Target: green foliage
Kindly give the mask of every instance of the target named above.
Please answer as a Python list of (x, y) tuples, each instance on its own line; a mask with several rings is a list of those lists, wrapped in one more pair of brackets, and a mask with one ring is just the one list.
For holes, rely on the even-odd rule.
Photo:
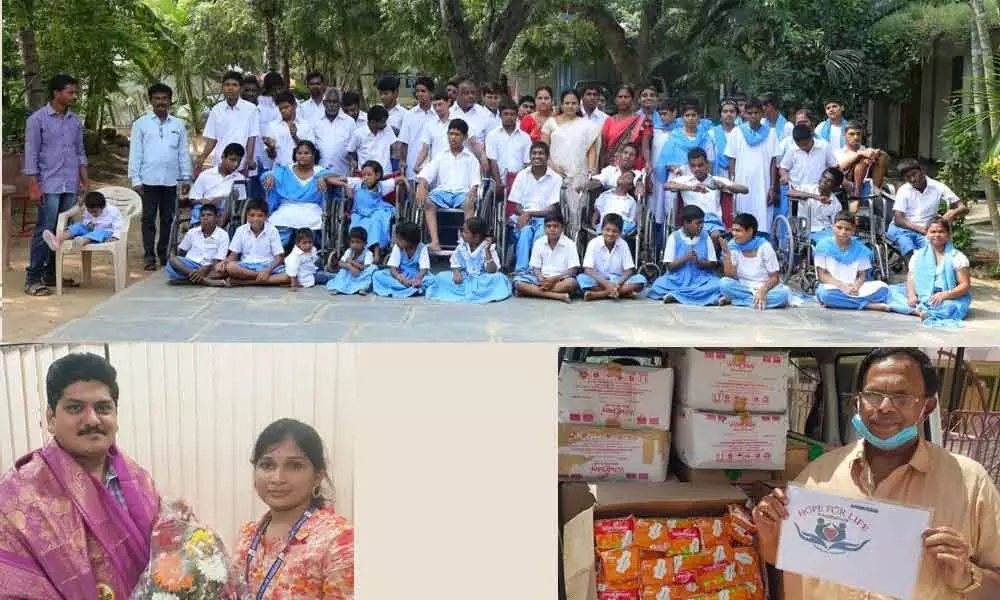
[(2, 93), (2, 112), (3, 144), (4, 148), (20, 146), (23, 142), (26, 117), (24, 97), (24, 90), (23, 67), (17, 57), (18, 50), (14, 37), (14, 32), (4, 26), (3, 35), (3, 70)]
[(584, 64), (604, 60), (606, 52), (596, 28), (588, 21), (561, 14), (553, 14), (540, 23), (528, 26), (521, 34), (506, 62), (506, 67), (515, 72), (538, 73), (551, 72), (559, 64), (571, 61), (577, 61)]
[[(937, 173), (937, 177), (951, 188), (959, 198), (968, 201), (974, 201), (976, 184), (980, 180), (981, 150), (981, 141), (975, 130), (968, 127), (959, 110), (953, 110), (942, 129), (940, 135), (947, 157)], [(956, 220), (952, 229), (952, 241), (956, 248), (965, 251), (971, 247), (972, 231), (964, 222), (964, 218)]]

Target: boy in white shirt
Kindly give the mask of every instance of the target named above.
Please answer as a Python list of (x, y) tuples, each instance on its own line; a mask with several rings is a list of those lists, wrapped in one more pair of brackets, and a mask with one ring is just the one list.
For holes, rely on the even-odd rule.
[(217, 206), (207, 203), (200, 212), (200, 227), (188, 230), (177, 249), (185, 254), (172, 256), (169, 260), (165, 270), (169, 278), (168, 283), (173, 284), (190, 283), (218, 287), (227, 286), (225, 267), (221, 268), (226, 257), (230, 239), (224, 228), (217, 226)]
[(241, 98), (243, 77), (239, 72), (231, 71), (223, 76), (223, 100), (212, 107), (206, 122), (203, 134), (207, 144), (195, 164), (196, 170), (202, 166), (208, 155), (213, 154), (216, 166), (222, 160), (224, 148), (235, 142), (245, 148), (244, 161), (240, 166), (240, 170), (253, 171), (256, 167), (253, 159), (256, 139), (260, 134), (260, 118), (257, 106)]
[(290, 290), (294, 292), (301, 288), (309, 288), (315, 285), (325, 285), (330, 278), (328, 273), (319, 269), (318, 262), (318, 253), (316, 249), (312, 230), (305, 228), (300, 228), (295, 233), (295, 246), (285, 260), (285, 268), (290, 281)]
[(397, 139), (395, 133), (388, 125), (388, 111), (380, 105), (375, 105), (369, 110), (367, 124), (355, 130), (348, 144), (348, 156), (351, 163), (351, 172), (356, 173), (359, 165), (371, 160), (379, 162), (382, 166), (383, 173), (395, 176), (391, 159), (393, 146)]
[(268, 123), (262, 133), (268, 157), (273, 160), (274, 164), (289, 166), (294, 163), (293, 150), (300, 141), (314, 141), (313, 127), (312, 123), (298, 116), (297, 111), (296, 99), (291, 92), (286, 91), (278, 94), (275, 98), (276, 105), (281, 115), (281, 119)]
[[(474, 216), (479, 191), (480, 179), (479, 163), (465, 147), (465, 143), (468, 132), (468, 125), (462, 119), (452, 119), (448, 129), (449, 150), (433, 160), (419, 172), (416, 200), (419, 205), (424, 207), (428, 230), (431, 240), (428, 250), (432, 252), (441, 251), (437, 219), (437, 208), (452, 209), (462, 208), (466, 220)], [(432, 182), (437, 184), (432, 192), (427, 193)]]
[(285, 272), (284, 257), (284, 250), (279, 233), (276, 227), (267, 222), (268, 209), (266, 201), (259, 199), (250, 199), (246, 207), (247, 222), (239, 227), (234, 234), (230, 244), (229, 253), (222, 266), (230, 277), (230, 285), (282, 285), (289, 282), (289, 275)]
[(735, 193), (747, 193), (746, 186), (735, 183), (725, 178), (709, 176), (711, 166), (707, 158), (707, 153), (701, 148), (692, 148), (688, 154), (688, 167), (690, 174), (671, 177), (666, 184), (667, 191), (679, 192), (684, 206), (697, 206), (704, 212), (703, 229), (709, 234), (716, 250), (721, 250), (722, 236), (727, 232), (722, 217), (721, 192)]
[(119, 239), (124, 228), (124, 222), (121, 213), (117, 207), (108, 204), (104, 195), (96, 191), (86, 193), (83, 204), (85, 208), (81, 222), (71, 225), (57, 237), (49, 230), (43, 231), (43, 239), (52, 251), (57, 250), (62, 242), (78, 238), (82, 240), (82, 245), (87, 245), (93, 243), (102, 243)]
[(544, 217), (553, 210), (558, 211), (557, 206), (560, 202), (563, 179), (548, 166), (549, 156), (548, 146), (540, 141), (530, 145), (530, 168), (521, 170), (515, 177), (507, 200), (516, 207), (510, 223), (514, 227), (515, 247), (515, 273), (528, 271), (532, 250), (537, 242), (544, 236), (546, 226)]
[(851, 121), (846, 125), (844, 132), (846, 142), (844, 146), (835, 152), (839, 168), (845, 171), (845, 178), (852, 186), (851, 194), (852, 198), (852, 206), (851, 210), (856, 212), (861, 197), (868, 197), (873, 195), (882, 188), (888, 165), (888, 154), (876, 148), (867, 148), (862, 143), (864, 129), (859, 123)]
[(831, 98), (824, 101), (824, 109), (828, 118), (817, 126), (815, 130), (816, 135), (828, 143), (835, 149), (840, 149), (845, 145), (846, 141), (844, 134), (845, 121), (843, 115), (843, 104), (839, 99)]
[(787, 306), (790, 298), (790, 290), (780, 282), (779, 272), (780, 266), (774, 248), (758, 234), (757, 220), (752, 214), (740, 213), (735, 216), (732, 230), (733, 238), (724, 249), (722, 257), (725, 276), (720, 281), (720, 306), (730, 305), (752, 307), (759, 311)]
[(788, 193), (789, 199), (798, 201), (800, 206), (799, 215), (806, 217), (809, 223), (811, 240), (815, 243), (825, 238), (833, 235), (833, 226), (837, 214), (847, 208), (842, 198), (843, 171), (836, 167), (830, 167), (823, 172), (818, 184), (804, 184), (790, 189)]
[(431, 160), (446, 152), (449, 146), (448, 139), (448, 127), (451, 121), (449, 98), (446, 92), (439, 92), (434, 95), (432, 102), (432, 109), (435, 115), (426, 121), (419, 135), (419, 142), (421, 146), (414, 165), (414, 170), (418, 172)]
[(398, 78), (390, 76), (386, 76), (379, 79), (376, 84), (376, 88), (379, 94), (382, 107), (386, 109), (388, 115), (387, 120), (388, 126), (392, 128), (394, 134), (398, 136), (402, 126), (402, 123), (407, 111), (397, 103), (399, 92), (400, 82)]
[(518, 127), (517, 116), (517, 107), (511, 101), (505, 101), (499, 108), (499, 117), (501, 125), (488, 133), (486, 139), (486, 155), (490, 163), (490, 171), (498, 187), (498, 192), (502, 197), (504, 189), (512, 185), (514, 177), (531, 162), (530, 152), (533, 147), (530, 136)]
[(638, 209), (638, 204), (631, 194), (635, 192), (635, 176), (633, 171), (624, 171), (619, 177), (615, 188), (604, 191), (595, 201), (592, 226), (596, 229), (602, 221), (604, 217), (610, 214), (615, 214), (621, 217), (623, 221), (622, 234), (627, 236), (635, 233)]
[(435, 112), (432, 105), (434, 86), (434, 80), (429, 77), (417, 77), (414, 86), (414, 95), (417, 100), (417, 104), (410, 108), (404, 117), (398, 139), (400, 146), (399, 154), (405, 166), (405, 175), (409, 180), (415, 178), (418, 169), (416, 169), (418, 157), (422, 148), (422, 135), (425, 124), (435, 120)]
[(595, 238), (588, 243), (583, 260), (584, 273), (577, 276), (578, 285), (584, 293), (584, 301), (590, 301), (606, 299), (633, 299), (644, 288), (647, 282), (644, 276), (635, 273), (635, 264), (628, 245), (621, 237), (623, 219), (619, 214), (609, 213), (603, 219), (601, 236)]
[(942, 201), (949, 207), (943, 215), (944, 219), (951, 222), (969, 212), (967, 204), (956, 196), (948, 186), (926, 176), (917, 161), (910, 159), (902, 159), (896, 168), (906, 182), (897, 190), (894, 208), (894, 220), (887, 230), (887, 238), (895, 243), (904, 259), (908, 264), (910, 256), (915, 250), (923, 248), (927, 243), (925, 236), (930, 220), (936, 216)]
[[(200, 221), (200, 212), (204, 205), (215, 205), (220, 216), (220, 224), (225, 226), (225, 203), (230, 196), (235, 182), (240, 181), (245, 181), (246, 177), (241, 173), (237, 169), (244, 155), (244, 150), (239, 144), (233, 143), (225, 148), (222, 159), (217, 166), (205, 170), (200, 173), (191, 188), (189, 194), (189, 199), (193, 204), (191, 208), (190, 223), (193, 224)], [(239, 192), (240, 196), (245, 198), (246, 194), (245, 186), (240, 186)]]
[(514, 278), (516, 295), (523, 297), (534, 297), (561, 301), (569, 303), (578, 286), (576, 278), (580, 263), (575, 242), (563, 235), (564, 219), (557, 210), (547, 214), (544, 221), (545, 237), (537, 240), (532, 249), (530, 261), (531, 271), (519, 272)]
[(796, 188), (805, 185), (813, 184), (819, 180), (825, 170), (838, 164), (832, 148), (827, 142), (815, 138), (811, 129), (806, 125), (795, 125), (792, 131), (792, 137), (794, 141), (794, 147), (789, 149), (780, 159), (779, 172), (781, 183)]
[(645, 171), (635, 169), (635, 162), (641, 151), (638, 144), (630, 142), (625, 144), (619, 155), (618, 165), (612, 164), (604, 167), (599, 174), (592, 175), (588, 186), (591, 190), (599, 187), (610, 188), (616, 188), (622, 171), (632, 171), (635, 175), (633, 184), (639, 197), (643, 197), (645, 192)]

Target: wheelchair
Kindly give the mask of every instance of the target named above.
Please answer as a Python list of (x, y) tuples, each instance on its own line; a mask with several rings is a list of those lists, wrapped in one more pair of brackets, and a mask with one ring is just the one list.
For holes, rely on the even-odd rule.
[[(516, 205), (508, 199), (516, 174), (508, 174), (503, 195), (495, 196), (489, 207), (488, 222), (492, 224), (492, 229), (497, 238), (497, 251), (500, 256), (503, 269), (509, 273), (513, 273), (515, 269), (516, 255), (516, 238), (515, 225), (512, 220), (516, 214)], [(559, 211), (567, 225), (569, 221), (569, 210), (566, 198), (567, 184), (563, 183), (560, 193)], [(575, 242), (575, 238), (567, 231), (563, 233)]]
[[(628, 244), (638, 272), (643, 274), (651, 281), (660, 275), (659, 266), (656, 262), (655, 228), (656, 224), (646, 194), (640, 199), (636, 197), (637, 207), (636, 231), (622, 236)], [(598, 196), (606, 190), (599, 188), (591, 191), (585, 203), (581, 208), (581, 229), (576, 240), (580, 257), (585, 254), (587, 246), (592, 239), (601, 235), (600, 225), (593, 226), (593, 217), (596, 210), (595, 204)]]
[[(445, 208), (437, 207), (439, 240), (441, 245), (441, 251), (430, 252), (431, 257), (450, 257), (458, 246), (461, 239), (461, 233), (464, 222), (464, 210), (460, 208)], [(474, 215), (486, 219), (487, 223), (493, 223), (495, 218), (493, 214), (495, 199), (496, 185), (491, 178), (483, 178), (480, 183), (478, 196), (474, 210)], [(423, 243), (429, 243), (430, 239), (429, 232), (426, 226), (425, 206), (414, 206), (414, 220), (421, 229)], [(417, 188), (413, 188), (414, 196)]]
[(793, 280), (797, 280), (801, 290), (808, 294), (814, 294), (818, 281), (814, 259), (814, 247), (811, 237), (811, 214), (806, 210), (806, 217), (798, 214), (800, 208), (798, 199), (789, 198), (789, 217), (778, 213), (772, 221), (770, 233), (770, 242), (775, 251), (779, 265), (779, 276), (781, 283), (788, 285)]
[[(178, 180), (177, 184), (175, 206), (169, 235), (168, 252), (172, 255), (176, 254), (178, 245), (188, 231), (197, 224), (191, 222), (191, 214), (194, 204), (187, 195), (182, 194), (183, 188), (188, 182)], [(225, 202), (222, 215), (225, 220), (225, 228), (231, 239), (237, 228), (245, 222), (245, 209), (247, 201), (247, 180), (234, 181), (228, 198)]]
[[(327, 191), (323, 217), (323, 235), (320, 256), (325, 264), (331, 254), (342, 255), (349, 245), (349, 234), (352, 206), (352, 202), (348, 200), (343, 189), (332, 189)], [(412, 219), (415, 208), (412, 193), (407, 193), (405, 189), (397, 186), (395, 196), (386, 201), (395, 207), (396, 211), (394, 216), (390, 221), (390, 230), (389, 241), (391, 246), (396, 224), (401, 221)], [(388, 256), (387, 248), (382, 257), (383, 262)], [(414, 183), (408, 180), (412, 191)]]

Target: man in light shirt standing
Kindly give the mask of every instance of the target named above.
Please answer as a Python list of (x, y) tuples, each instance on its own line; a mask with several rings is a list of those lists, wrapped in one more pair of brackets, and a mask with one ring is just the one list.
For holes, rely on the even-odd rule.
[(275, 101), (282, 118), (278, 121), (274, 121), (268, 124), (263, 134), (263, 140), (267, 148), (268, 157), (273, 160), (275, 164), (289, 166), (293, 164), (293, 150), (300, 141), (313, 141), (313, 131), (311, 123), (297, 116), (296, 102), (293, 93), (286, 91), (275, 96)]
[(320, 119), (325, 113), (323, 101), (327, 88), (324, 77), (320, 72), (312, 71), (306, 77), (306, 81), (310, 95), (309, 99), (299, 104), (298, 109), (298, 116), (304, 121), (312, 123)]
[(581, 103), (583, 112), (583, 117), (589, 120), (596, 125), (598, 129), (602, 128), (605, 120), (609, 116), (599, 108), (598, 105), (602, 95), (600, 86), (596, 85), (588, 85), (582, 89), (583, 98)]
[(434, 80), (428, 77), (418, 77), (415, 82), (414, 89), (417, 104), (410, 109), (404, 117), (398, 140), (400, 147), (399, 155), (402, 159), (400, 170), (409, 179), (415, 178), (417, 171), (415, 167), (421, 148), (421, 137), (425, 125), (436, 117), (432, 105), (432, 97), (434, 90)]
[(243, 76), (234, 71), (230, 71), (223, 76), (223, 91), (224, 99), (215, 105), (210, 111), (203, 134), (207, 143), (195, 166), (200, 169), (209, 155), (213, 155), (213, 164), (217, 165), (221, 159), (223, 150), (229, 143), (239, 143), (246, 150), (240, 170), (245, 173), (255, 170), (254, 152), (256, 137), (260, 135), (260, 121), (257, 107), (241, 98)]
[(486, 140), (486, 154), (490, 164), (490, 171), (498, 186), (498, 194), (502, 199), (504, 189), (512, 185), (514, 177), (531, 162), (530, 157), (531, 140), (529, 135), (518, 127), (517, 118), (517, 106), (508, 100), (503, 103), (499, 109), (501, 121), (501, 126), (488, 133)]
[[(176, 201), (177, 183), (182, 180), (186, 185), (192, 180), (192, 166), (188, 146), (186, 123), (170, 114), (169, 109), (172, 102), (172, 88), (162, 83), (156, 83), (148, 88), (148, 96), (153, 111), (136, 119), (131, 128), (128, 173), (132, 186), (142, 196), (142, 234), (144, 253), (144, 269), (151, 272), (157, 268), (157, 258), (160, 266), (166, 266), (169, 255), (168, 243)], [(157, 215), (159, 215), (159, 239), (157, 243)]]
[(489, 167), (484, 148), (487, 129), (491, 116), (486, 108), (476, 103), (478, 92), (476, 84), (470, 78), (460, 80), (458, 87), (458, 96), (450, 111), (451, 119), (462, 119), (468, 126), (468, 133), (467, 146), (479, 161), (483, 172), (488, 172)]

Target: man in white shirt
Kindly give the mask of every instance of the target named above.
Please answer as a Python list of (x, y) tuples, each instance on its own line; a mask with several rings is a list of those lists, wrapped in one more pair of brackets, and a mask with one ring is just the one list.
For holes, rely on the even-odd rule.
[[(323, 116), (312, 122), (314, 141), (320, 156), (320, 166), (329, 169), (334, 175), (344, 178), (352, 176), (348, 159), (348, 145), (357, 127), (356, 122), (341, 109), (340, 92), (334, 88), (329, 88), (324, 95), (324, 112)], [(342, 188), (332, 188), (338, 191)]]
[(451, 121), (449, 100), (446, 92), (438, 92), (433, 96), (432, 107), (435, 116), (426, 121), (420, 135), (420, 144), (421, 148), (414, 165), (415, 171), (419, 172), (426, 163), (447, 151), (449, 146), (448, 137), (448, 128)]
[[(428, 248), (431, 252), (441, 251), (441, 247), (438, 233), (437, 214), (438, 207), (446, 209), (463, 209), (465, 219), (473, 218), (481, 180), (477, 160), (465, 147), (466, 138), (468, 134), (468, 126), (462, 119), (452, 119), (448, 132), (449, 150), (435, 158), (419, 172), (416, 199), (418, 205), (424, 206), (431, 242)], [(430, 184), (437, 183), (433, 192), (428, 193)]]
[(500, 108), (504, 97), (499, 84), (489, 84), (483, 90), (483, 106), (486, 110), (488, 114), (485, 130), (487, 135), (497, 128), (502, 126)]
[(906, 182), (897, 190), (894, 207), (894, 220), (887, 230), (887, 238), (894, 242), (907, 263), (913, 251), (923, 248), (927, 243), (926, 237), (927, 227), (932, 218), (936, 216), (942, 201), (949, 207), (942, 217), (950, 222), (968, 213), (968, 206), (963, 200), (959, 199), (947, 185), (926, 176), (918, 162), (912, 159), (902, 159), (896, 168)]
[(490, 115), (487, 109), (476, 103), (478, 92), (476, 84), (469, 79), (464, 79), (459, 82), (457, 99), (450, 109), (450, 115), (452, 119), (461, 119), (468, 124), (469, 131), (467, 145), (474, 155), (479, 161), (483, 172), (488, 172), (489, 166), (484, 150), (485, 140), (490, 119)]
[(311, 123), (301, 118), (297, 114), (296, 100), (291, 92), (285, 91), (274, 98), (282, 120), (270, 122), (263, 133), (263, 140), (267, 148), (268, 157), (277, 165), (290, 166), (294, 163), (294, 150), (300, 141), (313, 141), (313, 132)]
[(400, 83), (399, 78), (388, 76), (379, 79), (376, 85), (382, 106), (386, 109), (388, 116), (387, 123), (393, 130), (394, 134), (398, 136), (401, 129), (403, 120), (406, 114), (407, 110), (398, 104), (398, 99)]
[(260, 135), (260, 125), (258, 108), (240, 97), (243, 79), (242, 75), (234, 71), (230, 71), (223, 76), (223, 91), (224, 99), (215, 105), (210, 112), (204, 128), (203, 136), (206, 140), (206, 146), (194, 166), (199, 170), (209, 155), (214, 155), (213, 164), (218, 164), (222, 157), (222, 150), (231, 143), (238, 143), (245, 148), (244, 160), (239, 170), (250, 171), (256, 169), (254, 160), (255, 138)]
[(356, 129), (349, 142), (347, 148), (352, 173), (357, 172), (358, 166), (370, 160), (374, 160), (380, 164), (384, 175), (389, 176), (395, 172), (392, 168), (391, 157), (392, 147), (396, 140), (396, 135), (388, 125), (388, 112), (383, 106), (375, 105), (370, 109), (366, 126)]
[(770, 128), (774, 130), (778, 138), (779, 143), (783, 140), (792, 136), (794, 124), (790, 122), (781, 114), (780, 107), (780, 100), (776, 94), (764, 94), (761, 98), (764, 115), (763, 122), (767, 124)]
[(817, 126), (815, 132), (817, 136), (831, 145), (835, 150), (845, 146), (846, 140), (843, 134), (845, 122), (843, 115), (843, 104), (839, 99), (831, 98), (824, 101), (824, 109), (828, 118)]
[(564, 220), (560, 211), (551, 211), (545, 215), (545, 237), (536, 241), (532, 249), (530, 261), (531, 271), (516, 274), (514, 278), (515, 291), (518, 296), (550, 299), (569, 303), (578, 285), (575, 277), (580, 267), (580, 263), (575, 242), (563, 235)]
[(603, 219), (601, 235), (588, 242), (583, 261), (583, 273), (577, 276), (578, 285), (584, 293), (584, 301), (590, 301), (606, 299), (632, 299), (644, 288), (647, 282), (644, 276), (635, 273), (635, 263), (630, 249), (621, 235), (624, 223), (620, 214), (608, 213)]
[(311, 123), (317, 121), (325, 114), (324, 99), (327, 90), (327, 86), (323, 75), (316, 71), (312, 71), (306, 77), (306, 82), (309, 90), (310, 98), (304, 102), (300, 103), (298, 109), (298, 114), (301, 119)]
[[(224, 226), (226, 221), (225, 216), (225, 202), (229, 199), (235, 182), (247, 180), (245, 176), (237, 170), (244, 154), (243, 147), (236, 143), (231, 143), (224, 149), (222, 159), (218, 166), (209, 168), (201, 172), (193, 184), (189, 193), (189, 199), (193, 204), (191, 209), (190, 220), (191, 225), (200, 221), (200, 212), (205, 205), (214, 205), (218, 210), (220, 217), (216, 220)], [(245, 197), (246, 191), (243, 185), (240, 194)]]
[(500, 107), (501, 126), (491, 131), (486, 138), (486, 154), (490, 164), (490, 171), (498, 186), (498, 197), (503, 198), (504, 188), (509, 188), (515, 176), (530, 163), (531, 137), (517, 126), (517, 107), (510, 101), (505, 101)]
[(415, 178), (417, 161), (422, 147), (421, 138), (424, 126), (435, 119), (435, 113), (432, 106), (432, 97), (434, 89), (434, 81), (429, 77), (417, 77), (414, 86), (414, 93), (417, 103), (404, 116), (398, 139), (400, 146), (399, 154), (403, 161), (399, 170), (409, 179)]
[(170, 284), (191, 283), (219, 287), (225, 286), (225, 269), (219, 269), (216, 265), (221, 265), (226, 257), (230, 241), (228, 234), (224, 228), (217, 226), (217, 208), (211, 204), (206, 204), (200, 212), (199, 227), (189, 229), (177, 248), (185, 254), (181, 256), (171, 256), (165, 269)]
[(604, 122), (609, 116), (597, 106), (602, 95), (601, 87), (597, 85), (588, 85), (583, 88), (582, 93), (583, 95), (581, 105), (583, 112), (583, 117), (589, 120), (596, 125), (599, 129), (603, 127)]
[(814, 138), (812, 129), (805, 125), (797, 125), (793, 127), (792, 136), (795, 146), (781, 158), (779, 169), (781, 183), (796, 188), (806, 185), (814, 185), (821, 178), (823, 173), (827, 168), (837, 166), (837, 162), (832, 147), (823, 140)]
[(745, 104), (746, 123), (735, 128), (728, 135), (725, 154), (729, 159), (729, 179), (745, 184), (749, 193), (735, 195), (736, 212), (753, 215), (763, 233), (769, 233), (775, 209), (779, 200), (779, 185), (775, 155), (778, 149), (778, 138), (771, 129), (763, 124), (762, 103), (757, 99), (751, 99)]
[[(544, 142), (540, 141), (530, 145), (530, 167), (522, 170), (515, 175), (508, 200), (515, 208), (515, 214), (511, 219), (511, 224), (514, 228), (515, 245), (516, 249), (515, 273), (525, 272), (529, 267), (531, 252), (536, 242), (543, 237), (545, 230), (545, 216), (551, 212), (559, 212), (558, 206), (561, 198), (563, 179), (548, 166), (549, 150)], [(504, 108), (505, 118), (508, 110)]]
[(229, 251), (222, 268), (229, 274), (229, 286), (253, 285), (281, 285), (289, 282), (289, 277), (285, 271), (284, 260), (284, 250), (279, 233), (276, 227), (267, 222), (268, 208), (266, 201), (259, 199), (252, 199), (247, 202), (246, 214), (247, 222), (239, 227), (235, 232), (230, 243)]

